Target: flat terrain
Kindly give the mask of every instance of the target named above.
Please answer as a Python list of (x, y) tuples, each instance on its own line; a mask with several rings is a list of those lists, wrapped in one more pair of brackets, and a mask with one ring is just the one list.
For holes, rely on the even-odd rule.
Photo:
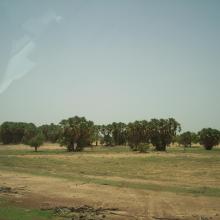
[[(181, 148), (175, 147), (169, 148), (167, 152), (151, 152), (143, 154), (131, 151), (126, 147), (114, 147), (110, 148), (100, 147), (89, 149), (79, 153), (69, 153), (63, 148), (53, 145), (45, 145), (36, 153), (30, 148), (22, 145), (14, 146), (6, 146), (0, 145), (0, 220), (51, 219), (144, 219), (160, 219), (164, 220), (171, 219), (190, 219), (194, 220), (220, 219), (220, 147), (207, 151), (200, 147), (194, 147), (185, 151)], [(67, 213), (72, 208), (86, 208), (85, 213), (71, 217), (73, 213)], [(84, 215), (89, 209), (90, 217)]]

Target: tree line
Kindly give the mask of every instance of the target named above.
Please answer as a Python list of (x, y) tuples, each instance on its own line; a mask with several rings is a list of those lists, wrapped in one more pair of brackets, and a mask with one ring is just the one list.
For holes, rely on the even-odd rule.
[(154, 146), (155, 150), (160, 151), (165, 151), (170, 144), (176, 142), (185, 147), (191, 147), (192, 143), (199, 143), (203, 145), (206, 150), (210, 150), (220, 142), (220, 131), (212, 128), (205, 128), (197, 133), (190, 132), (188, 131), (180, 134), (181, 126), (174, 118), (162, 119), (152, 119), (149, 121), (141, 120), (128, 123), (116, 122), (106, 125), (95, 125), (93, 121), (88, 120), (84, 117), (74, 117), (62, 120), (59, 124), (55, 124), (43, 125), (38, 127), (32, 123), (14, 122), (4, 122), (0, 127), (0, 141), (4, 144), (19, 144), (21, 143), (29, 145), (35, 148), (35, 152), (44, 142), (60, 143), (60, 145), (65, 146), (69, 152), (82, 151), (87, 146), (97, 145), (99, 144), (107, 146), (126, 145), (130, 146), (131, 150), (145, 152), (150, 145)]

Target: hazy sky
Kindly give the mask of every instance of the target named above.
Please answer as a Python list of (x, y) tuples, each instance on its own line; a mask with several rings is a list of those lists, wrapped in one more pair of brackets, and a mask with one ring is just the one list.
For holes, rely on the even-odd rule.
[(106, 123), (116, 121), (127, 122), (142, 119), (173, 117), (181, 123), (184, 130), (198, 130), (204, 127), (220, 128), (220, 0), (214, 0), (115, 0), (27, 0), (0, 0), (0, 123), (7, 121), (24, 121), (39, 124), (53, 122), (57, 123), (62, 119), (76, 115), (83, 116), (98, 123)]

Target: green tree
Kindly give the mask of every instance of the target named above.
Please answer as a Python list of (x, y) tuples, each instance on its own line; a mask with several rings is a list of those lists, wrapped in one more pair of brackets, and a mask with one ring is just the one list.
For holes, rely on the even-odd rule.
[(102, 134), (102, 142), (107, 146), (112, 146), (113, 144), (113, 138), (112, 134), (113, 128), (111, 124), (107, 124), (109, 125), (101, 125), (100, 130), (101, 136)]
[(29, 128), (30, 124), (31, 123), (15, 122), (4, 122), (1, 126), (1, 139), (4, 145), (5, 144), (18, 144), (22, 143), (23, 139), (27, 129)]
[(178, 134), (176, 135), (172, 138), (172, 142), (170, 143), (175, 144), (177, 143), (179, 147), (181, 145), (180, 142), (180, 135)]
[(100, 125), (94, 125), (93, 139), (92, 137), (93, 142), (95, 142), (95, 145), (98, 146), (98, 142), (101, 141), (100, 131), (101, 127)]
[(53, 143), (57, 143), (59, 141), (61, 134), (61, 127), (58, 125), (56, 125), (52, 123), (49, 125), (46, 124), (41, 126), (40, 125), (39, 129), (42, 133), (44, 136), (45, 141)]
[(205, 128), (203, 129), (198, 133), (199, 137), (200, 143), (201, 144), (205, 147), (206, 150), (212, 150), (213, 147), (219, 144), (220, 140), (220, 131), (216, 129), (209, 128)]
[(125, 145), (126, 143), (126, 136), (127, 138), (126, 132), (127, 132), (126, 128), (126, 124), (121, 122), (118, 123), (114, 122), (113, 121), (111, 128), (112, 126), (112, 136), (114, 144), (115, 145)]
[(194, 144), (200, 143), (199, 142), (199, 137), (197, 133), (191, 132), (192, 142)]
[(76, 116), (65, 120), (61, 120), (60, 124), (62, 131), (60, 140), (60, 144), (64, 146), (66, 146), (68, 151), (82, 151), (84, 147), (89, 145), (91, 144), (94, 133), (94, 124), (92, 121), (88, 121), (85, 117), (80, 117)]
[(28, 145), (35, 148), (35, 152), (37, 152), (39, 147), (42, 145), (43, 145), (44, 139), (44, 137), (42, 133), (39, 133), (35, 136), (34, 136), (27, 141)]
[(11, 141), (11, 136), (10, 129), (9, 125), (10, 126), (9, 122), (4, 122), (1, 126), (1, 131), (0, 136), (1, 134), (1, 140), (3, 144), (9, 144)]
[(25, 128), (24, 134), (22, 139), (22, 143), (29, 145), (29, 141), (34, 137), (37, 136), (38, 132), (38, 130), (36, 126), (32, 123), (28, 123)]
[(188, 131), (183, 133), (182, 133), (179, 138), (179, 143), (185, 147), (191, 147), (192, 143), (192, 133)]
[(172, 118), (168, 118), (170, 119), (152, 119), (150, 120), (148, 128), (149, 126), (150, 139), (153, 146), (155, 146), (155, 149), (158, 151), (165, 151), (167, 146), (172, 142), (174, 136), (176, 136), (176, 132), (180, 132), (181, 128), (180, 124), (174, 119)]
[(135, 151), (138, 150), (139, 152), (139, 146), (141, 146), (141, 147), (149, 143), (149, 137), (150, 139), (149, 133), (150, 135), (149, 131), (148, 122), (144, 120), (140, 121), (136, 121), (127, 125), (127, 138), (128, 144), (131, 148), (131, 149)]

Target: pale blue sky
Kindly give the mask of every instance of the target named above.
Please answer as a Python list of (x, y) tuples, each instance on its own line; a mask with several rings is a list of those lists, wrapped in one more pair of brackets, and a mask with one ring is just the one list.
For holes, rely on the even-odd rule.
[(220, 0), (150, 0), (76, 0), (9, 0), (0, 0), (0, 123), (7, 120), (14, 121), (31, 121), (37, 124), (53, 122), (57, 123), (62, 119), (76, 115), (83, 116), (98, 123), (107, 123), (115, 121), (127, 122), (142, 119), (175, 117), (181, 124), (184, 130), (192, 130), (197, 131), (204, 127), (220, 128)]

